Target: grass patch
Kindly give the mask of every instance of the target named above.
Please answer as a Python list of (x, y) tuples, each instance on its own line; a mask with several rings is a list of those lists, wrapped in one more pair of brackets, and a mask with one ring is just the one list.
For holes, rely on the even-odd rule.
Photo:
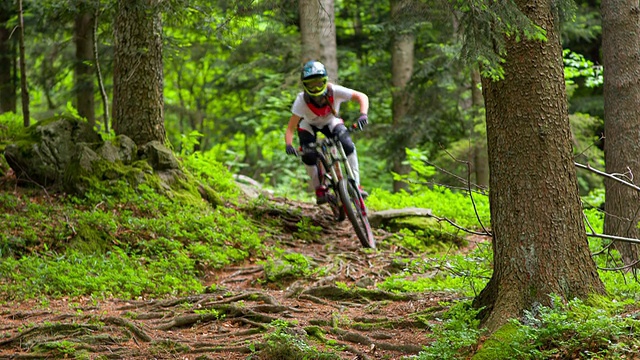
[(134, 189), (124, 181), (111, 183), (108, 189), (97, 186), (81, 197), (68, 197), (61, 195), (47, 195), (34, 190), (19, 196), (8, 193), (0, 193), (0, 227), (7, 230), (0, 233), (0, 293), (15, 300), (50, 296), (54, 297), (87, 295), (122, 298), (175, 296), (203, 292), (203, 286), (198, 278), (208, 269), (218, 268), (240, 261), (257, 252), (262, 247), (257, 228), (254, 223), (232, 207), (213, 207), (206, 201), (167, 196), (144, 184)]

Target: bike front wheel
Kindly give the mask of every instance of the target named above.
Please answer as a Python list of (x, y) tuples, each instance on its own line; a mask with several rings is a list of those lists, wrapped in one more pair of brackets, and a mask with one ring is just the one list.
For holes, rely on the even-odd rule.
[(375, 248), (375, 239), (369, 222), (367, 216), (367, 209), (361, 194), (354, 182), (341, 179), (338, 184), (338, 191), (344, 207), (347, 216), (352, 224), (357, 235), (363, 247), (368, 248)]

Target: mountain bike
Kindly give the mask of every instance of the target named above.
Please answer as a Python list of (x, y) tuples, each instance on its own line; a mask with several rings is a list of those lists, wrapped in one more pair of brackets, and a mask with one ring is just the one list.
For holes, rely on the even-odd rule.
[[(375, 239), (367, 215), (367, 208), (353, 173), (342, 145), (337, 136), (323, 138), (313, 145), (318, 152), (318, 168), (321, 184), (327, 187), (330, 191), (328, 202), (336, 221), (343, 221), (347, 217), (350, 221), (363, 247), (368, 248), (375, 248)], [(357, 124), (347, 130), (351, 132), (358, 130)]]

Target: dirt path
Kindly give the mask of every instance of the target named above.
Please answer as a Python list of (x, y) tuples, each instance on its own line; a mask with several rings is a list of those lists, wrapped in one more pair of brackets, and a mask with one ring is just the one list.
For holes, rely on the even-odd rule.
[[(279, 224), (289, 230), (282, 238), (269, 240), (287, 252), (306, 255), (320, 271), (302, 276), (283, 278), (276, 282), (266, 282), (264, 263), (257, 259), (209, 273), (206, 278), (209, 291), (203, 294), (173, 299), (128, 301), (113, 299), (98, 301), (90, 299), (64, 299), (52, 301), (44, 306), (40, 301), (0, 305), (0, 359), (84, 358), (89, 359), (245, 359), (253, 353), (256, 359), (266, 358), (259, 351), (269, 345), (269, 334), (279, 331), (319, 349), (336, 352), (344, 359), (400, 359), (404, 356), (417, 354), (429, 341), (429, 325), (444, 309), (438, 304), (451, 295), (437, 294), (394, 294), (379, 290), (376, 285), (394, 272), (394, 253), (403, 250), (396, 248), (362, 251), (348, 221), (334, 227), (327, 212), (310, 204), (296, 204), (280, 199), (278, 205), (257, 209), (262, 220), (279, 219)], [(297, 225), (302, 219), (315, 226), (334, 229), (313, 234), (299, 231)], [(389, 235), (377, 230), (378, 239)]]

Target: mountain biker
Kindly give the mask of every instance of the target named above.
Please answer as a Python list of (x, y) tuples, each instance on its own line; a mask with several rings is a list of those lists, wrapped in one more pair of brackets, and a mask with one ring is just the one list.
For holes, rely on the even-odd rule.
[[(369, 123), (367, 114), (369, 105), (368, 96), (361, 92), (328, 82), (328, 76), (325, 66), (320, 62), (312, 60), (304, 64), (301, 73), (301, 79), (304, 90), (297, 95), (291, 110), (292, 114), (285, 133), (286, 153), (293, 156), (298, 153), (292, 144), (296, 127), (302, 152), (302, 158), (313, 187), (315, 188), (317, 204), (322, 204), (327, 202), (328, 189), (320, 183), (317, 165), (317, 153), (313, 145), (316, 141), (318, 131), (329, 137), (334, 135), (338, 136), (347, 156), (347, 160), (354, 173), (356, 184), (360, 187), (359, 169), (356, 148), (343, 121), (339, 116), (340, 104), (346, 101), (355, 101), (359, 103), (360, 109), (360, 115), (357, 121), (357, 126), (361, 129)], [(368, 195), (360, 186), (363, 197)]]

